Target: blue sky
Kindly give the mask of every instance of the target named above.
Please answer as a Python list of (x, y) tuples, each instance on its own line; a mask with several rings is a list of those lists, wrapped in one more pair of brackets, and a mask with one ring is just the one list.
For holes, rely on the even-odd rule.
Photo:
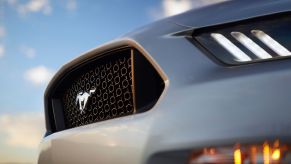
[[(50, 5), (52, 6), (50, 13), (46, 14), (41, 11), (35, 12), (19, 13), (15, 8), (10, 5), (5, 7), (4, 20), (2, 20), (4, 24), (6, 32), (4, 40), (5, 45), (5, 55), (1, 58), (0, 63), (1, 84), (0, 89), (5, 93), (10, 93), (9, 96), (1, 97), (1, 101), (6, 102), (0, 104), (1, 112), (14, 112), (30, 110), (36, 112), (42, 107), (42, 97), (45, 86), (39, 86), (31, 85), (31, 83), (23, 78), (26, 71), (35, 67), (43, 66), (52, 71), (56, 71), (62, 65), (81, 53), (97, 46), (137, 27), (152, 21), (152, 19), (147, 10), (156, 5), (154, 1), (127, 1), (127, 4), (120, 0), (114, 0), (109, 3), (105, 0), (103, 1), (82, 1), (82, 3), (77, 3), (75, 8), (68, 9), (66, 5), (67, 1), (52, 1)], [(131, 7), (128, 7), (129, 3)], [(25, 51), (31, 51), (30, 53)]]
[(24, 162), (35, 163), (38, 151), (37, 146), (44, 132), (43, 107), (43, 96), (45, 88), (49, 80), (53, 75), (61, 66), (82, 53), (97, 46), (113, 39), (138, 27), (154, 21), (154, 20), (173, 15), (193, 8), (224, 0), (147, 0), (143, 1), (131, 0), (27, 0), (0, 0), (0, 89), (2, 93), (0, 96), (0, 163), (11, 162)]

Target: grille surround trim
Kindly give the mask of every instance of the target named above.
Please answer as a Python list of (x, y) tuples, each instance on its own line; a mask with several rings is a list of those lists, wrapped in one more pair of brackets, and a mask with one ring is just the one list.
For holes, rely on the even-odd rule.
[[(62, 67), (54, 76), (48, 85), (45, 92), (44, 99), (46, 127), (47, 131), (46, 136), (58, 131), (65, 130), (69, 130), (62, 128), (62, 125), (56, 125), (56, 121), (55, 119), (59, 116), (54, 116), (52, 106), (49, 100), (51, 100), (56, 88), (62, 78), (66, 77), (66, 73), (70, 72), (79, 66), (89, 61), (93, 58), (95, 58), (114, 51), (125, 48), (131, 48), (135, 49), (140, 52), (140, 53), (150, 64), (157, 73), (162, 80), (164, 85), (163, 89), (159, 97), (155, 103), (150, 110), (154, 110), (164, 96), (169, 86), (169, 79), (165, 73), (157, 63), (145, 49), (134, 40), (130, 39), (121, 39), (123, 40), (118, 40), (106, 44), (96, 48), (84, 53), (80, 56), (76, 58), (64, 65)], [(80, 128), (79, 126), (75, 128)], [(84, 126), (91, 125), (89, 124)], [(126, 119), (126, 117), (123, 118)]]

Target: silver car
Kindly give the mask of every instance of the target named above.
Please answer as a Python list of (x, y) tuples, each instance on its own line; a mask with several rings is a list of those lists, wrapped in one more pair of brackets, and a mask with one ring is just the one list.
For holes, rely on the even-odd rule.
[(290, 145), (291, 131), (291, 59), (291, 0), (248, 1), (230, 1), (193, 10), (155, 22), (98, 47), (83, 54), (62, 67), (54, 77), (47, 88), (45, 95), (46, 134), (40, 145), (39, 163), (73, 164), (112, 163), (124, 164), (147, 163), (151, 164), (162, 163), (233, 163), (237, 164), (248, 163), (262, 163), (266, 164), (291, 163)]

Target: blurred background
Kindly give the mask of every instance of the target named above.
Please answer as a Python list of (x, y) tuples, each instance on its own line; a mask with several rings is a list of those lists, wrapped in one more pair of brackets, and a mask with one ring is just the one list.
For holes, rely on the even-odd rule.
[(60, 67), (80, 54), (150, 22), (183, 12), (190, 9), (221, 2), (222, 0), (141, 0), (100, 0), (96, 1), (92, 0), (0, 0), (0, 89), (2, 94), (0, 96), (0, 164), (9, 163), (11, 164), (36, 163), (38, 152), (38, 145), (45, 131), (43, 108), (43, 96), (46, 86), (51, 78)]

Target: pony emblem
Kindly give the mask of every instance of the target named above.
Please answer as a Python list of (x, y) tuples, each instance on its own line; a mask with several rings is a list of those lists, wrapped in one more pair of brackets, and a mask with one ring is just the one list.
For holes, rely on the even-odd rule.
[(79, 105), (79, 109), (81, 113), (81, 114), (85, 113), (84, 109), (85, 109), (87, 102), (92, 93), (93, 93), (97, 90), (96, 89), (92, 89), (88, 92), (90, 93), (84, 92), (82, 91), (77, 94), (76, 101), (76, 105)]

